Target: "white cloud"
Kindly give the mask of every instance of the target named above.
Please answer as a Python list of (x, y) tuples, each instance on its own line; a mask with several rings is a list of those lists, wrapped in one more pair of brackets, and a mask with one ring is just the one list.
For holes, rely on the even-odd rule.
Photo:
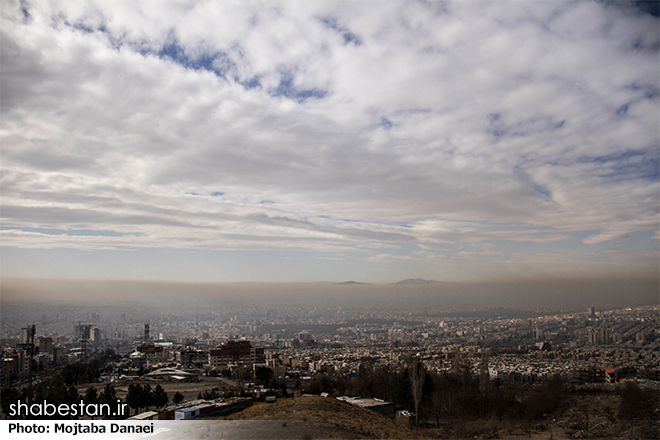
[[(589, 244), (628, 237), (637, 232), (658, 232), (658, 82), (658, 19), (635, 10), (592, 2), (474, 2), (349, 4), (337, 2), (76, 2), (7, 2), (2, 14), (2, 205), (4, 246), (57, 246), (111, 248), (123, 246), (224, 249), (289, 249), (329, 251), (352, 246), (368, 249), (406, 244), (427, 249), (454, 251), (469, 243), (498, 240), (544, 243), (568, 240), (575, 231), (596, 231), (582, 242)], [(16, 232), (19, 228), (91, 229), (133, 234), (120, 237), (42, 236)], [(409, 255), (372, 254), (371, 260), (408, 259)]]

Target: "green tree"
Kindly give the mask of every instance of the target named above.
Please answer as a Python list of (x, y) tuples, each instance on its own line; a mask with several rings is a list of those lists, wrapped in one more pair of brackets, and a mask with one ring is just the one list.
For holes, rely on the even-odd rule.
[[(51, 403), (57, 406), (64, 403), (68, 403), (69, 399), (73, 400), (76, 396), (69, 396), (69, 390), (60, 376), (56, 376), (54, 380), (50, 382), (48, 386), (46, 400)], [(69, 419), (69, 416), (64, 417)]]
[(257, 366), (255, 369), (255, 377), (258, 383), (264, 384), (273, 377), (273, 371), (271, 368), (264, 366)]
[(70, 405), (79, 403), (82, 400), (76, 389), (72, 384), (68, 389), (66, 395), (64, 404), (65, 403)]
[(113, 405), (117, 403), (117, 398), (116, 391), (113, 385), (107, 383), (103, 390), (99, 395), (99, 403)]
[(86, 390), (83, 399), (86, 405), (94, 404), (98, 404), (98, 393), (95, 387), (94, 387), (90, 385)]
[[(122, 401), (118, 398), (114, 386), (108, 383), (104, 388), (99, 394), (98, 399), (99, 404), (105, 404), (110, 405), (111, 408)], [(112, 417), (110, 414), (108, 417)]]
[(161, 386), (161, 384), (157, 385), (153, 392), (153, 404), (158, 408), (166, 406), (169, 402), (169, 398), (168, 398), (167, 394)]
[(148, 383), (142, 386), (142, 391), (140, 397), (140, 408), (147, 408), (154, 405), (153, 391)]
[(133, 383), (128, 386), (126, 397), (126, 402), (130, 408), (135, 409), (135, 414), (137, 415), (141, 407), (142, 401), (142, 386), (139, 384), (135, 384)]
[(182, 402), (183, 402), (184, 398), (184, 395), (181, 393), (177, 391), (174, 395), (172, 400), (175, 405), (177, 405)]
[[(94, 405), (98, 403), (98, 393), (95, 387), (94, 387), (90, 385), (86, 390), (83, 399), (86, 405), (94, 404)], [(91, 418), (94, 419), (94, 417)]]
[(80, 362), (74, 364), (70, 364), (66, 366), (61, 370), (60, 374), (67, 385), (83, 383), (91, 383), (96, 381), (100, 376), (106, 365), (106, 361), (101, 359), (96, 359), (86, 363)]

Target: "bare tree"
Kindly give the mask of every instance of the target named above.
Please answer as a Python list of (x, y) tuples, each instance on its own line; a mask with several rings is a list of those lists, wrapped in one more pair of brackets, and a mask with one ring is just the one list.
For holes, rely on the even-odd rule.
[(416, 357), (411, 357), (409, 363), (409, 371), (411, 386), (411, 393), (413, 398), (415, 410), (415, 422), (418, 426), (419, 410), (419, 405), (421, 401), (424, 383), (426, 375), (426, 370), (424, 365), (420, 359)]
[(481, 359), (479, 369), (480, 373), (479, 380), (479, 387), (482, 394), (484, 396), (488, 393), (490, 385), (490, 377), (489, 373), (488, 364), (489, 357), (487, 349), (483, 349), (481, 355)]

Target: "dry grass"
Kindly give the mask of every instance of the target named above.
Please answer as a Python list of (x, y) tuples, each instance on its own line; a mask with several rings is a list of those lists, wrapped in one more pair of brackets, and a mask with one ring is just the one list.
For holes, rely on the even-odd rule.
[(394, 438), (398, 439), (419, 438), (436, 438), (430, 431), (415, 431), (406, 426), (398, 425), (392, 419), (370, 410), (356, 407), (332, 398), (312, 397), (300, 397), (291, 399), (282, 399), (274, 403), (258, 403), (238, 413), (225, 417), (226, 420), (265, 420), (294, 419), (319, 423), (327, 426), (327, 431), (315, 434), (315, 438), (323, 437), (328, 438), (332, 436), (334, 431), (350, 432), (356, 438), (376, 438), (383, 439)]

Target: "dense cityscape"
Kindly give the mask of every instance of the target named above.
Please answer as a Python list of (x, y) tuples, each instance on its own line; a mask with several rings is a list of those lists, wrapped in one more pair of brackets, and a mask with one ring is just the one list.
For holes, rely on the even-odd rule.
[[(390, 364), (402, 362), (410, 356), (420, 357), (429, 369), (439, 372), (451, 370), (453, 359), (467, 359), (476, 373), (483, 352), (489, 355), (489, 372), (492, 379), (515, 377), (528, 383), (539, 383), (556, 373), (572, 383), (588, 381), (604, 382), (625, 379), (658, 380), (659, 350), (658, 305), (602, 310), (591, 307), (586, 310), (560, 313), (519, 311), (502, 308), (477, 312), (440, 313), (428, 310), (420, 311), (382, 310), (351, 308), (299, 308), (232, 310), (193, 310), (167, 315), (156, 310), (138, 310), (114, 306), (57, 306), (46, 309), (43, 305), (7, 305), (3, 310), (3, 383), (25, 379), (30, 372), (28, 358), (33, 357), (33, 374), (79, 361), (109, 348), (131, 362), (121, 369), (123, 375), (129, 376), (139, 368), (150, 370), (167, 366), (186, 369), (203, 376), (245, 364), (252, 370), (259, 365), (274, 367), (268, 360), (278, 359), (277, 364), (286, 367), (285, 378), (309, 377), (320, 372), (344, 375), (355, 374), (365, 359)], [(229, 341), (250, 341), (250, 346), (261, 349), (257, 358), (217, 364), (212, 350)], [(589, 368), (597, 372), (584, 379), (578, 372)], [(34, 328), (34, 350), (31, 344)], [(120, 380), (118, 375), (107, 380)]]
[[(280, 305), (254, 306), (205, 303), (161, 303), (10, 302), (2, 301), (2, 351), (3, 414), (13, 420), (11, 404), (19, 401), (35, 403), (59, 398), (88, 403), (113, 401), (130, 408), (124, 413), (104, 416), (118, 418), (171, 420), (228, 416), (258, 402), (323, 396), (380, 413), (405, 427), (410, 419), (418, 429), (441, 429), (425, 435), (452, 438), (466, 436), (464, 414), (480, 419), (525, 420), (537, 429), (548, 429), (542, 419), (556, 415), (561, 395), (583, 399), (595, 390), (618, 402), (632, 385), (646, 393), (634, 402), (641, 410), (626, 415), (623, 402), (604, 405), (606, 418), (613, 405), (619, 405), (619, 418), (657, 418), (657, 409), (650, 392), (656, 395), (660, 378), (660, 342), (658, 320), (660, 306), (637, 303), (603, 306), (529, 307), (509, 305), (446, 310), (423, 307), (336, 305), (317, 307), (284, 301)], [(640, 427), (611, 424), (590, 436), (632, 435)], [(585, 426), (572, 422), (557, 422), (570, 436), (584, 436)], [(511, 435), (519, 432), (490, 426), (477, 431), (476, 436)], [(416, 399), (414, 369), (423, 372)], [(536, 395), (543, 396), (542, 405), (534, 400)], [(409, 436), (399, 432), (385, 436)], [(642, 429), (656, 429), (652, 423)]]

